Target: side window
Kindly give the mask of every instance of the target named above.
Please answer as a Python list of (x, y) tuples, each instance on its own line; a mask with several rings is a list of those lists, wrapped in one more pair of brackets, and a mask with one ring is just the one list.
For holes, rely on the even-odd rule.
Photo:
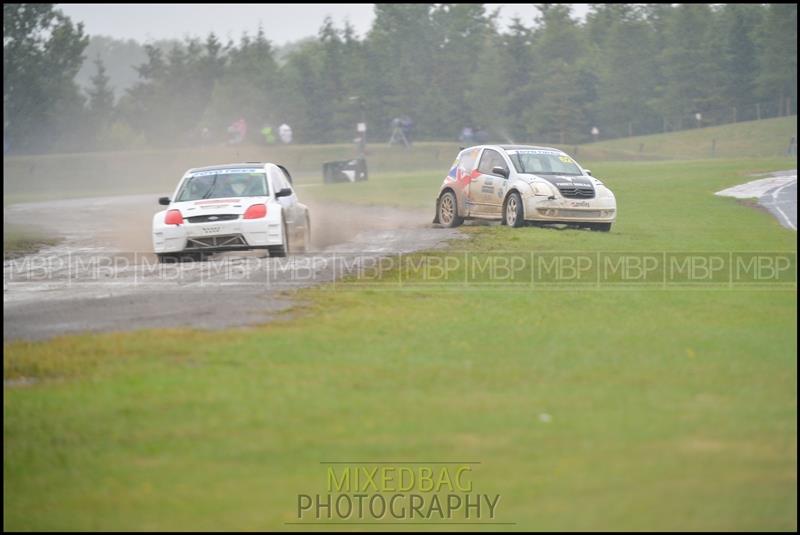
[(506, 170), (506, 174), (507, 172), (508, 174), (509, 170), (507, 163), (500, 153), (495, 152), (495, 160), (492, 165), (492, 169), (494, 167), (500, 167)]
[(483, 154), (481, 160), (478, 170), (483, 174), (493, 174), (492, 169), (499, 166), (507, 169), (507, 166), (501, 155), (496, 151), (490, 149), (486, 149)]
[(273, 185), (276, 193), (282, 189), (287, 188), (291, 189), (291, 186), (288, 181), (283, 171), (278, 168), (278, 170), (271, 173)]
[(281, 179), (282, 184), (281, 187), (283, 188), (287, 188), (291, 190), (293, 189), (290, 181), (283, 170), (281, 170)]
[(285, 178), (288, 186), (291, 189), (293, 185), (293, 181), (291, 176), (287, 169), (284, 166), (278, 165), (278, 167), (281, 171)]
[(460, 158), (458, 164), (459, 168), (466, 172), (471, 172), (475, 167), (477, 157), (479, 153), (479, 149), (472, 148), (474, 149), (469, 149), (461, 153)]
[(282, 177), (280, 173), (270, 171), (268, 175), (272, 186), (273, 193), (276, 193), (282, 189)]

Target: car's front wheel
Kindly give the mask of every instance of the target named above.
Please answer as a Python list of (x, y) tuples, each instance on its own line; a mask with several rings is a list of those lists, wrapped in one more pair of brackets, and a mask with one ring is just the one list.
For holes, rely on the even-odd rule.
[(440, 223), (444, 226), (450, 228), (457, 227), (463, 223), (463, 218), (458, 215), (456, 195), (451, 191), (446, 191), (441, 197), (439, 201), (438, 212), (438, 218)]
[(504, 213), (504, 223), (511, 227), (521, 227), (524, 223), (524, 212), (521, 197), (518, 192), (512, 192), (508, 197), (505, 204)]
[(270, 246), (268, 249), (270, 257), (286, 257), (289, 250), (288, 233), (287, 234), (285, 223), (282, 226), (282, 244), (274, 246)]

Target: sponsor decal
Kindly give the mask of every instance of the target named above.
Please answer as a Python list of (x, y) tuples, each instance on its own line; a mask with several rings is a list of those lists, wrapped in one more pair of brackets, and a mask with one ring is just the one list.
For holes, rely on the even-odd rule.
[(227, 169), (204, 171), (197, 172), (190, 175), (191, 177), (206, 176), (210, 175), (227, 174), (265, 174), (264, 168), (236, 168), (234, 169)]
[(473, 170), (468, 172), (460, 167), (455, 167), (454, 174), (452, 169), (450, 175), (448, 175), (448, 179), (461, 189), (465, 189), (471, 182), (479, 177), (481, 173), (477, 170)]
[(463, 152), (456, 161), (448, 174), (447, 180), (455, 183), (458, 188), (466, 190), (468, 185), (474, 180), (478, 178), (481, 174), (477, 169), (472, 169), (475, 165), (477, 161), (478, 149), (474, 149)]
[(563, 154), (557, 151), (552, 150), (532, 149), (526, 150), (520, 150), (508, 151), (508, 154), (542, 154), (549, 155), (562, 156)]
[(222, 204), (228, 204), (233, 203), (240, 202), (240, 199), (227, 198), (225, 199), (215, 199), (203, 200), (195, 201), (194, 204), (197, 205)]

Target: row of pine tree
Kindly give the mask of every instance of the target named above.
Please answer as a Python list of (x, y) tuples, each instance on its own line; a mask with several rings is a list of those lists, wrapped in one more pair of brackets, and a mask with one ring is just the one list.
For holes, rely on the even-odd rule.
[(225, 142), (228, 125), (242, 117), (248, 121), (252, 142), (263, 125), (291, 124), (297, 143), (347, 142), (355, 136), (355, 123), (366, 120), (369, 141), (387, 141), (393, 117), (411, 118), (415, 139), (455, 140), (464, 127), (486, 130), (496, 141), (574, 143), (591, 140), (593, 128), (601, 139), (797, 113), (796, 4), (592, 5), (584, 20), (577, 19), (566, 4), (537, 4), (539, 15), (533, 20), (516, 19), (500, 31), (497, 14), (478, 4), (376, 4), (373, 26), (361, 37), (347, 24), (340, 28), (327, 19), (314, 39), (307, 40), (281, 60), (264, 31), (225, 44), (212, 34), (203, 39), (190, 38), (168, 50), (147, 45), (147, 60), (136, 67), (139, 79), (116, 100), (101, 61), (85, 96), (73, 82), (88, 40), (82, 29), (47, 4), (17, 4), (4, 9), (4, 136), (12, 151), (121, 149)]

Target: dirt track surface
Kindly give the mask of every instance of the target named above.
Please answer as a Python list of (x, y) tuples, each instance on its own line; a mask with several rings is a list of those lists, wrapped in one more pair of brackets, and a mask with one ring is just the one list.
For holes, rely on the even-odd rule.
[(464, 237), (459, 231), (433, 227), (429, 211), (404, 210), (387, 207), (308, 203), (312, 218), (312, 252), (283, 258), (269, 258), (262, 252), (216, 254), (210, 261), (160, 265), (151, 252), (150, 231), (152, 215), (159, 209), (154, 195), (67, 200), (13, 205), (4, 209), (4, 219), (15, 224), (36, 226), (48, 234), (63, 238), (60, 243), (31, 255), (4, 261), (4, 339), (39, 339), (83, 331), (112, 331), (159, 327), (226, 328), (264, 323), (292, 306), (292, 290), (335, 280), (360, 266), (376, 265), (382, 255), (437, 248), (451, 239)]

